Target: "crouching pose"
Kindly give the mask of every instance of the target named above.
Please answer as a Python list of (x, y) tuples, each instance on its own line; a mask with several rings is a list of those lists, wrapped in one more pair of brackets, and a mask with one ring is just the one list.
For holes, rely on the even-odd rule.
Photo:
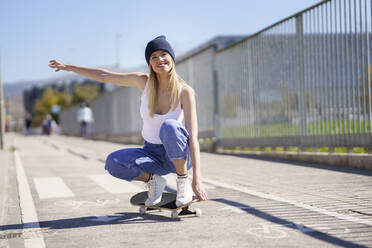
[[(200, 150), (197, 136), (198, 132), (194, 91), (177, 74), (175, 68), (175, 55), (173, 49), (164, 36), (159, 36), (148, 43), (145, 52), (145, 57), (149, 67), (149, 74), (141, 73), (117, 73), (98, 68), (90, 68), (64, 64), (54, 60), (50, 60), (50, 67), (59, 70), (71, 71), (101, 82), (113, 83), (122, 86), (138, 87), (142, 92), (141, 98), (140, 113), (143, 120), (142, 134), (144, 141), (144, 148), (132, 148), (119, 150), (109, 154), (106, 160), (105, 169), (113, 176), (127, 181), (138, 180), (146, 182), (149, 188), (147, 201), (144, 203), (148, 206), (155, 205), (161, 201), (162, 193), (166, 185), (166, 179), (162, 176), (173, 172), (177, 174), (177, 207), (192, 201), (193, 193), (201, 200), (206, 200), (207, 196), (201, 184), (200, 159)], [(188, 172), (192, 168), (193, 173), (192, 184), (190, 184)], [(185, 126), (181, 125), (185, 118)]]

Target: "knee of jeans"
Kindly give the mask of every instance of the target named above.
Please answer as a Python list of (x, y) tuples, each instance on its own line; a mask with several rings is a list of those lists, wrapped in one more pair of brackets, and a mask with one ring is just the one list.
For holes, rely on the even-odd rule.
[(114, 153), (112, 153), (108, 155), (105, 161), (105, 169), (110, 172), (115, 163), (113, 157), (115, 156), (111, 155)]
[(160, 129), (159, 135), (160, 137), (160, 139), (165, 138), (165, 137), (170, 135), (174, 135), (178, 132), (178, 128), (181, 126), (183, 126), (176, 120), (172, 119), (169, 119), (164, 121)]
[(105, 163), (105, 168), (108, 173), (117, 178), (125, 180), (130, 181), (136, 178), (140, 175), (141, 171), (139, 168), (133, 167), (128, 166), (130, 165), (125, 165), (120, 162), (115, 154), (114, 155), (115, 151), (107, 156)]

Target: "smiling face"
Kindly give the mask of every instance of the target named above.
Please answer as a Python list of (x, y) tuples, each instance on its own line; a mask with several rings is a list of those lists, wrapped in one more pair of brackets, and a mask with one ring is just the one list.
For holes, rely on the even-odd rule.
[(164, 73), (168, 73), (171, 69), (173, 65), (173, 61), (171, 56), (168, 52), (161, 50), (160, 50), (152, 53), (149, 61), (151, 66), (155, 73), (160, 74)]

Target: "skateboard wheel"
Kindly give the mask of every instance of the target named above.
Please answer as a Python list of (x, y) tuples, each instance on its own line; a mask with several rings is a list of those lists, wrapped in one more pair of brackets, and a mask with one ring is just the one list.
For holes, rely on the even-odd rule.
[(171, 214), (171, 218), (173, 219), (178, 218), (178, 212), (177, 211), (173, 211)]
[(196, 210), (195, 208), (195, 216), (197, 217), (201, 217), (202, 213), (201, 209), (197, 208)]
[(140, 215), (141, 214), (145, 214), (146, 212), (146, 207), (140, 207), (139, 210)]

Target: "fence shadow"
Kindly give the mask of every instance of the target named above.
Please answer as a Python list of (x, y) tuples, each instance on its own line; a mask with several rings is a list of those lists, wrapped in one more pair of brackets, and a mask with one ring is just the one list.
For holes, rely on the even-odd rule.
[[(222, 198), (216, 198), (210, 200), (231, 206), (236, 207), (247, 213), (255, 216), (270, 222), (280, 225), (284, 228), (292, 229), (298, 231), (299, 224), (294, 223), (294, 222), (277, 217), (263, 211), (254, 208), (248, 205), (233, 201)], [(342, 239), (312, 228), (307, 228), (306, 226), (302, 226), (303, 229), (308, 229), (312, 232), (302, 232), (303, 234), (322, 241), (335, 245), (342, 247), (351, 247), (366, 248), (367, 246), (362, 245), (354, 243), (355, 242), (347, 241)]]

